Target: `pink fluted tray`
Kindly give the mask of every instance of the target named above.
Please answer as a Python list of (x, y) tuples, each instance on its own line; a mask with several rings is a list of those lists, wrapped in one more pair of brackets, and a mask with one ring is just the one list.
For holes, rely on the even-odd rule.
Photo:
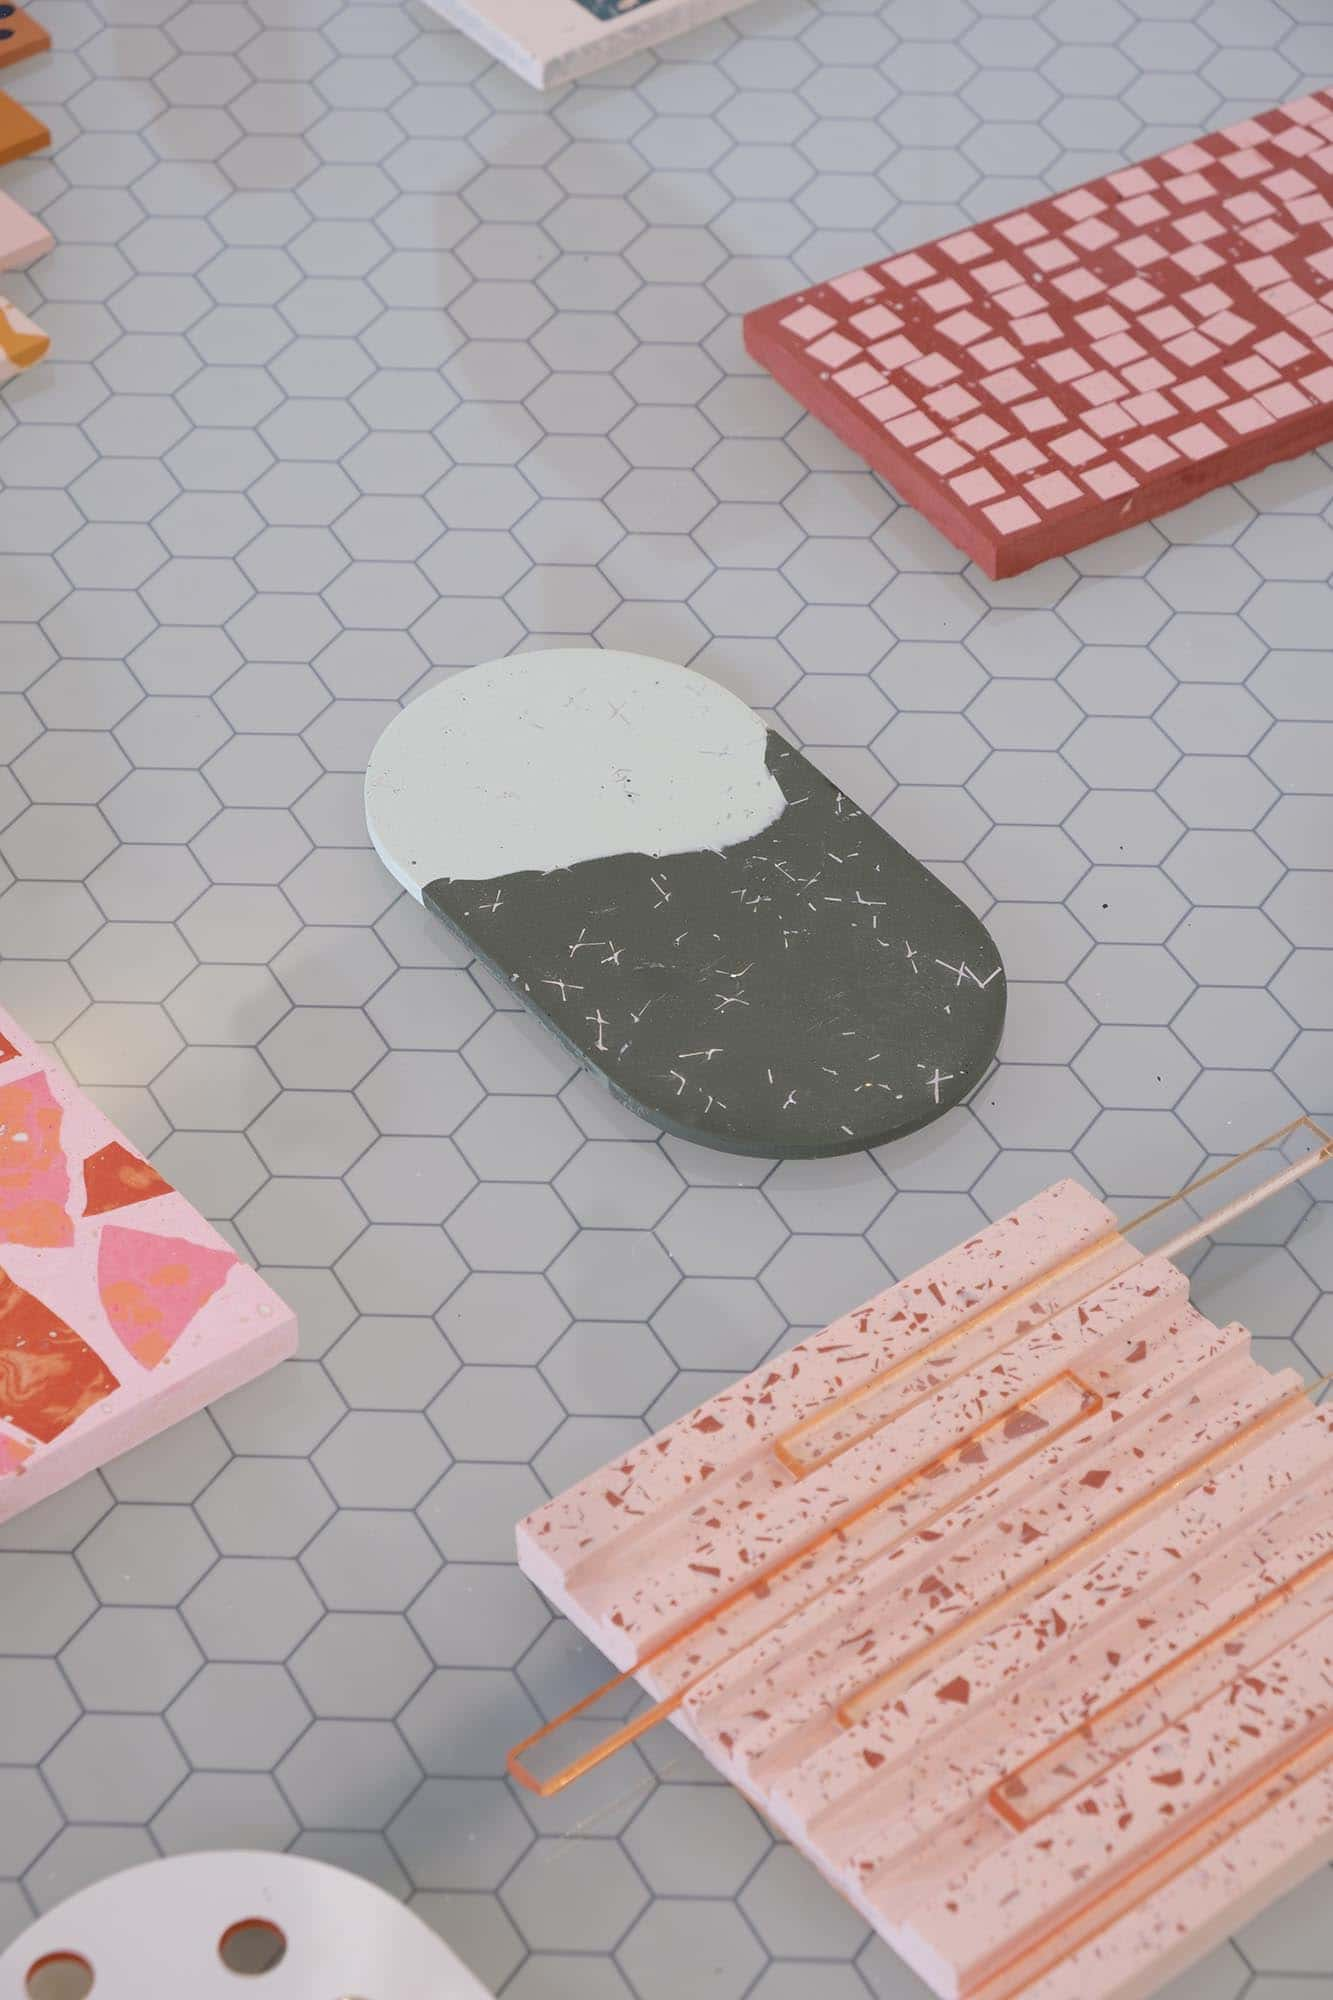
[[(654, 1705), (588, 1747), (598, 1696), (516, 1749), (510, 1769), (546, 1796), (668, 1715), (946, 2000), (1139, 2000), (1333, 1853), (1333, 1426), (1294, 1373), (1272, 1374), (1252, 1358), (1245, 1328), (1214, 1325), (1195, 1308), (1175, 1257), (1259, 1197), (1251, 1189), (1205, 1220), (1163, 1205), (1175, 1234), (1146, 1249), (1084, 1188), (1064, 1181), (532, 1513), (517, 1530), (520, 1566)], [(1322, 1142), (1264, 1184), (1283, 1187), (1333, 1152)]]
[(140, 1156), (72, 1081), (9, 1017), (0, 1012), (0, 1522), (266, 1370), (294, 1350), (297, 1327), (293, 1313), (200, 1215)]

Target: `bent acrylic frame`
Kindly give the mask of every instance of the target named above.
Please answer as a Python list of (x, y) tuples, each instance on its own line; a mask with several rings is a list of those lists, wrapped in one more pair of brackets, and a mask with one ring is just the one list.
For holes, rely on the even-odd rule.
[[(877, 1418), (866, 1406), (887, 1386), (1015, 1309), (1031, 1303), (1032, 1311), (989, 1352), (971, 1357), (959, 1374), (1009, 1349), (1039, 1325), (1080, 1304), (1107, 1283), (1153, 1257), (1175, 1258), (1333, 1159), (1333, 1136), (1303, 1115), (1132, 1218), (946, 1329), (932, 1341), (838, 1396), (773, 1441), (774, 1457), (799, 1481), (918, 1405), (924, 1397)], [(971, 1490), (975, 1493), (1100, 1410), (1102, 1398), (1069, 1369), (1062, 1369), (1008, 1403), (972, 1432), (885, 1486), (774, 1561), (761, 1574), (721, 1597), (633, 1664), (510, 1749), (506, 1768), (523, 1787), (543, 1799), (556, 1794), (676, 1713), (692, 1690), (784, 1622), (784, 1613), (566, 1765), (543, 1777), (526, 1762), (529, 1753), (666, 1659), (742, 1601), (764, 1595), (775, 1580), (859, 1525), (1035, 1400), (1068, 1383), (1081, 1395), (1077, 1410), (999, 1468), (990, 1464)], [(926, 1667), (929, 1659), (1082, 1559), (1108, 1536), (1199, 1479), (1270, 1427), (1292, 1416), (1333, 1377), (1299, 1385), (1057, 1556), (856, 1691), (836, 1710), (840, 1726), (850, 1727)], [(1138, 1249), (1128, 1240), (1260, 1156), (1283, 1146), (1300, 1134), (1309, 1134), (1315, 1145), (1262, 1181), (1187, 1223), (1159, 1245)], [(804, 1453), (800, 1446), (839, 1418), (845, 1420), (819, 1450)], [(884, 1554), (892, 1543), (871, 1549), (842, 1579)], [(992, 1795), (995, 1810), (1014, 1824)]]

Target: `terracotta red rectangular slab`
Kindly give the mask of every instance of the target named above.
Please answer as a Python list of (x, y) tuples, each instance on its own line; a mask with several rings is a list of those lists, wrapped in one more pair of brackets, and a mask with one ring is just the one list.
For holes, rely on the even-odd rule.
[(297, 1324), (290, 1309), (105, 1118), (66, 1074), (7, 1016), (0, 1012), (0, 1522), (259, 1374), (294, 1350)]
[(1214, 1325), (1190, 1303), (1186, 1276), (1162, 1255), (1135, 1252), (1101, 1203), (1066, 1181), (721, 1393), (519, 1523), (519, 1564), (579, 1629), (669, 1711), (684, 1732), (946, 2000), (1141, 2000), (1257, 1909), (1333, 1856), (1333, 1412), (1313, 1407), (1293, 1372), (1274, 1375), (1253, 1360), (1244, 1328)]
[(1206, 491), (1333, 439), (1333, 91), (1322, 90), (1066, 192), (806, 289), (746, 316), (743, 335), (751, 355), (990, 575), (1009, 576), (1183, 504)]

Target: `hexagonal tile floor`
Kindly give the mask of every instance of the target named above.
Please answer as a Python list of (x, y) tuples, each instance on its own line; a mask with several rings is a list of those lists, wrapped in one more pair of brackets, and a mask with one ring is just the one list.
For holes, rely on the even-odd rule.
[[(669, 1731), (554, 1804), (536, 1804), (504, 1783), (503, 1748), (601, 1672), (512, 1567), (513, 1518), (706, 1391), (1069, 1169), (1118, 1198), (1154, 1196), (1302, 1108), (1333, 1113), (1333, 682), (1328, 669), (1333, 453), (1288, 465), (1017, 583), (990, 585), (744, 360), (736, 315), (801, 283), (1070, 183), (1333, 76), (1328, 0), (775, 0), (543, 102), (409, 0), (44, 0), (57, 50), (16, 77), (56, 140), (4, 179), (56, 232), (56, 253), (5, 287), (52, 332), (56, 356), (0, 400), (0, 995), (301, 1311), (303, 1357), (0, 1533), (0, 1939), (85, 1880), (157, 1852), (228, 1843), (289, 1846), (359, 1868), (411, 1899), (507, 2000), (830, 2000), (913, 1995), (915, 1982)], [(1002, 1063), (968, 1109), (880, 1156), (773, 1168), (662, 1141), (614, 1107), (391, 883), (365, 842), (358, 772), (394, 704), (437, 674), (517, 646), (593, 638), (689, 661), (757, 703), (986, 916), (1014, 980)], [(1327, 1181), (1203, 1260), (1208, 1310), (1250, 1318), (1277, 1357), (1333, 1366), (1333, 1206)], [(1333, 1973), (1333, 1922), (1322, 1882), (1299, 1892), (1184, 1979), (1176, 2000), (1302, 2000)]]

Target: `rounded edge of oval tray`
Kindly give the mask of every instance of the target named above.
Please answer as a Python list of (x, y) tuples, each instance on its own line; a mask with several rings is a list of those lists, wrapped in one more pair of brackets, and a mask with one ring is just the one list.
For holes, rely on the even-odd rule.
[(989, 1071), (1004, 1023), (1007, 985), (997, 945), (963, 901), (738, 697), (690, 669), (636, 655), (575, 648), (523, 654), (462, 671), (407, 705), (384, 730), (367, 763), (366, 810), (370, 836), (386, 867), (628, 1108), (658, 1129), (716, 1150), (766, 1158), (821, 1158), (875, 1148), (919, 1130), (968, 1097)]

